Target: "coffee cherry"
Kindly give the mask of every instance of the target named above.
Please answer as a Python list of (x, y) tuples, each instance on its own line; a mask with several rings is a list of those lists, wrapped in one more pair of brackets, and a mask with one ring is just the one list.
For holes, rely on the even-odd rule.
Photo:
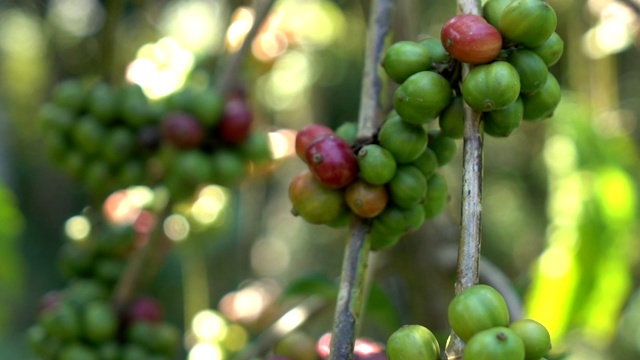
[(513, 331), (516, 335), (522, 339), (525, 350), (525, 356), (524, 360), (537, 360), (544, 356), (551, 348), (551, 341), (549, 332), (543, 325), (536, 321), (531, 319), (520, 319), (510, 324), (509, 329)]
[(363, 218), (372, 218), (378, 215), (384, 210), (387, 205), (388, 199), (388, 193), (386, 187), (379, 185), (373, 185), (363, 180), (358, 180), (346, 187), (344, 196), (347, 204), (352, 211), (357, 215)]
[(197, 147), (203, 142), (205, 133), (203, 128), (199, 121), (189, 114), (177, 112), (179, 113), (171, 113), (164, 117), (162, 120), (161, 126), (163, 138), (175, 146), (181, 149), (189, 149)]
[(402, 165), (397, 168), (396, 173), (388, 185), (391, 201), (397, 205), (404, 208), (409, 208), (417, 204), (421, 204), (425, 199), (427, 188), (427, 182), (424, 176), (420, 170), (414, 166), (410, 165)]
[(428, 49), (417, 42), (409, 41), (399, 41), (390, 46), (387, 50), (382, 61), (382, 65), (389, 77), (398, 84), (401, 84), (410, 76), (418, 72), (427, 70), (431, 68), (432, 60)]
[(83, 85), (79, 79), (68, 79), (59, 83), (53, 88), (52, 97), (54, 103), (60, 106), (71, 110), (76, 113), (79, 113), (84, 108), (85, 104), (86, 92)]
[(263, 165), (270, 162), (272, 159), (272, 155), (268, 135), (264, 132), (260, 132), (256, 131), (251, 133), (247, 139), (240, 145), (240, 151), (245, 158), (257, 165)]
[(253, 114), (251, 110), (244, 101), (244, 100), (233, 98), (226, 102), (221, 120), (218, 126), (219, 135), (222, 140), (228, 144), (237, 145), (246, 140), (250, 133), (251, 126), (253, 122)]
[(105, 83), (98, 83), (93, 87), (89, 93), (87, 101), (87, 106), (90, 113), (104, 124), (111, 124), (117, 120), (119, 108), (118, 100), (118, 95), (114, 88)]
[(439, 125), (441, 132), (443, 135), (453, 139), (459, 139), (463, 137), (464, 133), (464, 113), (463, 100), (461, 96), (457, 96), (452, 99), (450, 104), (442, 111), (439, 117)]
[(118, 103), (120, 107), (120, 114), (125, 123), (133, 127), (140, 127), (152, 123), (156, 120), (154, 112), (149, 103), (141, 87), (135, 84), (128, 84), (123, 87), (118, 95), (119, 97)]
[(405, 325), (393, 333), (389, 338), (387, 342), (387, 353), (389, 360), (421, 359), (422, 360), (435, 360), (439, 359), (440, 353), (440, 349), (439, 344), (434, 334), (428, 329), (420, 325)]
[(443, 166), (449, 163), (454, 157), (457, 151), (457, 146), (454, 140), (448, 137), (443, 135), (441, 131), (435, 130), (431, 130), (428, 134), (428, 146), (434, 153), (437, 159), (439, 166)]
[(206, 90), (195, 93), (190, 96), (186, 99), (185, 110), (194, 115), (204, 126), (211, 127), (219, 124), (223, 115), (223, 111), (227, 111), (225, 103), (218, 92), (214, 89), (206, 89)]
[(483, 113), (484, 130), (486, 134), (495, 137), (508, 137), (519, 125), (523, 117), (523, 112), (524, 110), (522, 98), (520, 96), (514, 103), (503, 109), (501, 109)]
[(422, 71), (412, 75), (395, 91), (393, 100), (394, 108), (403, 120), (411, 124), (424, 124), (435, 119), (439, 114), (451, 101), (451, 87), (448, 81), (441, 75), (437, 73), (429, 71)]
[(222, 148), (217, 150), (211, 155), (210, 164), (212, 168), (212, 175), (208, 182), (213, 182), (225, 186), (232, 186), (240, 182), (246, 174), (247, 170), (244, 160), (239, 152), (231, 148)]
[(342, 138), (346, 141), (351, 145), (353, 145), (357, 137), (358, 125), (354, 122), (345, 122), (338, 127), (335, 132), (336, 135)]
[(557, 17), (555, 12), (551, 6), (546, 2), (539, 0), (515, 0), (508, 5), (503, 10), (499, 20), (498, 28), (504, 37), (514, 42), (523, 44), (528, 47), (535, 47), (540, 46), (554, 33), (557, 23)]
[(311, 143), (316, 139), (322, 135), (329, 135), (334, 134), (333, 130), (326, 126), (319, 124), (310, 124), (305, 127), (298, 132), (296, 136), (295, 143), (295, 147), (296, 153), (306, 164), (306, 153), (307, 149)]
[(499, 326), (482, 331), (473, 336), (466, 345), (463, 354), (464, 360), (493, 360), (497, 359), (512, 360), (525, 360), (525, 351), (523, 342), (514, 332), (507, 328)]
[(481, 64), (490, 62), (497, 57), (502, 47), (502, 37), (499, 31), (480, 16), (471, 14), (459, 14), (447, 21), (444, 25), (441, 31), (441, 41), (444, 47), (453, 57), (462, 62), (473, 64)]
[(426, 179), (429, 179), (434, 173), (438, 166), (438, 162), (437, 157), (433, 150), (427, 147), (419, 158), (412, 162), (411, 164), (415, 166), (422, 172)]
[(396, 161), (391, 153), (382, 146), (375, 144), (369, 144), (362, 147), (358, 152), (357, 159), (360, 177), (369, 183), (375, 185), (383, 185), (390, 181), (393, 177), (396, 171), (397, 166)]
[(485, 20), (490, 24), (496, 28), (500, 27), (499, 26), (499, 20), (505, 7), (515, 0), (488, 0), (483, 6), (482, 14)]
[(376, 251), (385, 249), (389, 248), (393, 246), (401, 239), (402, 235), (390, 234), (386, 233), (385, 230), (380, 227), (380, 225), (376, 225), (374, 224), (371, 229), (370, 233), (368, 234), (370, 241), (370, 246), (372, 251)]
[(379, 132), (378, 137), (380, 145), (390, 152), (398, 163), (408, 163), (416, 160), (424, 151), (427, 145), (427, 134), (421, 126), (413, 125), (404, 121), (396, 114), (392, 114), (383, 124)]
[(57, 306), (42, 312), (39, 316), (39, 321), (49, 334), (64, 341), (71, 341), (77, 339), (81, 333), (81, 320), (77, 310), (70, 303), (63, 301)]
[(520, 92), (520, 81), (518, 73), (516, 69), (506, 61), (496, 61), (490, 64), (475, 66), (469, 73), (463, 82), (462, 87), (462, 92), (464, 100), (469, 106), (478, 111), (489, 111), (504, 108), (513, 103), (517, 98)]
[(307, 149), (306, 155), (307, 163), (314, 176), (324, 185), (330, 188), (337, 189), (343, 188), (351, 183), (356, 179), (358, 171), (357, 160), (355, 155), (346, 141), (334, 135), (324, 135), (312, 142)]
[(173, 356), (179, 347), (181, 339), (178, 330), (173, 325), (166, 323), (157, 323), (152, 326), (152, 336), (147, 341), (147, 346), (151, 352), (168, 356)]
[(209, 156), (207, 156), (204, 152), (197, 150), (181, 151), (177, 156), (176, 161), (171, 169), (172, 175), (182, 180), (182, 182), (186, 187), (194, 188), (202, 184), (209, 182), (215, 169)]
[(433, 63), (441, 64), (448, 63), (451, 59), (451, 55), (447, 52), (439, 38), (426, 38), (428, 39), (421, 40), (420, 44), (426, 47), (429, 51)]
[(116, 315), (109, 305), (105, 302), (99, 301), (88, 303), (83, 309), (82, 324), (83, 336), (95, 343), (105, 342), (113, 338), (116, 333), (118, 325), (118, 320)]
[(73, 128), (71, 133), (74, 143), (80, 150), (89, 155), (93, 155), (98, 153), (104, 145), (102, 145), (108, 130), (94, 117), (88, 114), (87, 114), (77, 119), (77, 123)]
[(543, 86), (547, 79), (547, 67), (543, 60), (533, 51), (525, 49), (520, 49), (509, 56), (507, 60), (517, 71), (520, 79), (521, 89), (520, 91), (524, 94), (533, 94)]
[(551, 116), (559, 104), (561, 97), (561, 88), (555, 77), (551, 73), (547, 73), (547, 80), (542, 88), (532, 95), (522, 97), (523, 103), (523, 119), (529, 121), (536, 121), (544, 119)]
[(76, 121), (75, 115), (73, 111), (69, 109), (53, 103), (45, 103), (40, 109), (38, 115), (39, 126), (46, 131), (55, 131), (64, 134), (70, 132), (73, 128)]
[(107, 132), (105, 140), (101, 149), (102, 155), (109, 164), (113, 165), (117, 165), (124, 162), (133, 155), (137, 147), (137, 139), (133, 132), (126, 127), (122, 126), (118, 126)]
[(446, 181), (443, 176), (435, 172), (427, 181), (427, 186), (426, 199), (424, 202), (423, 207), (425, 219), (429, 219), (433, 218), (442, 212), (446, 205), (449, 199), (448, 187)]
[(99, 360), (97, 355), (94, 350), (90, 347), (78, 342), (67, 344), (61, 349), (58, 359), (61, 360)]
[(502, 296), (492, 287), (485, 285), (475, 285), (464, 290), (455, 297), (448, 306), (448, 316), (450, 325), (455, 332), (462, 340), (466, 342), (479, 332), (488, 329), (499, 326), (507, 326), (509, 323), (509, 314), (506, 302)]
[(383, 233), (389, 235), (403, 235), (414, 231), (421, 227), (424, 221), (424, 211), (421, 203), (408, 208), (402, 208), (393, 204), (389, 204), (381, 214), (374, 218), (373, 227), (377, 227)]
[(562, 39), (558, 34), (554, 32), (543, 44), (537, 47), (530, 49), (535, 52), (539, 56), (540, 56), (548, 67), (552, 66), (559, 60), (563, 53), (564, 43)]
[(314, 178), (310, 171), (306, 170), (294, 177), (290, 184), (289, 189), (289, 197), (293, 207), (294, 214), (299, 215), (311, 224), (325, 224), (335, 220), (345, 211), (346, 205), (342, 192), (323, 186), (318, 180)]

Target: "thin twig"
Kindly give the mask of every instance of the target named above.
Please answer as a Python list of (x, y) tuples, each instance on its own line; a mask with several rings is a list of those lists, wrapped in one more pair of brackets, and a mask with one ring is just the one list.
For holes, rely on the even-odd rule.
[(158, 248), (158, 243), (165, 240), (164, 235), (163, 222), (173, 208), (168, 204), (165, 209), (157, 216), (154, 230), (149, 234), (146, 243), (132, 254), (127, 266), (115, 287), (113, 299), (113, 303), (116, 309), (121, 310), (128, 304), (136, 293), (140, 290), (141, 284), (149, 274), (144, 272), (149, 264)]
[(115, 67), (116, 59), (115, 43), (117, 43), (116, 38), (117, 27), (121, 16), (123, 4), (123, 0), (113, 0), (108, 2), (107, 3), (107, 13), (105, 22), (101, 36), (101, 68), (103, 79), (108, 82), (114, 82), (118, 77), (115, 76), (116, 66)]
[(346, 247), (343, 263), (340, 286), (336, 307), (330, 350), (330, 360), (343, 360), (352, 359), (357, 329), (362, 309), (366, 270), (370, 248), (370, 243), (367, 237), (369, 226), (362, 218), (354, 217), (351, 226), (351, 238)]
[(383, 109), (381, 101), (381, 92), (383, 88), (383, 81), (378, 72), (380, 68), (385, 47), (386, 38), (389, 31), (392, 8), (392, 1), (389, 0), (385, 1), (377, 1), (373, 8), (370, 16), (368, 41), (365, 53), (364, 64), (360, 103), (357, 138), (372, 136), (377, 130), (383, 122)]
[[(457, 279), (455, 287), (455, 294), (459, 293), (465, 289), (478, 283), (481, 240), (481, 209), (483, 165), (483, 139), (480, 127), (480, 113), (472, 109), (465, 102), (464, 107), (464, 128), (462, 198), (461, 235), (458, 253)], [(449, 343), (446, 350), (448, 360), (461, 359), (464, 348), (464, 342), (452, 331)], [(477, 0), (458, 0), (459, 9), (462, 13), (482, 15), (481, 1)], [(462, 80), (464, 80), (471, 69), (471, 65), (462, 63)]]
[[(339, 293), (336, 306), (330, 349), (330, 360), (345, 360), (352, 359), (357, 330), (360, 320), (366, 289), (366, 280), (367, 266), (370, 250), (370, 241), (366, 235), (370, 229), (369, 223), (359, 217), (354, 217), (351, 223), (351, 237), (346, 246), (343, 262)], [(379, 68), (385, 47), (385, 40), (389, 31), (393, 4), (393, 0), (376, 0), (371, 4), (364, 66), (358, 128), (358, 138), (373, 136), (382, 122), (382, 108), (380, 98), (383, 86), (379, 73)]]
[(258, 0), (254, 2), (255, 15), (254, 20), (251, 28), (245, 37), (239, 50), (228, 57), (222, 68), (218, 73), (219, 77), (215, 86), (219, 93), (224, 95), (228, 93), (236, 83), (239, 69), (242, 62), (251, 46), (254, 39), (258, 33), (268, 14), (275, 1), (276, 0)]

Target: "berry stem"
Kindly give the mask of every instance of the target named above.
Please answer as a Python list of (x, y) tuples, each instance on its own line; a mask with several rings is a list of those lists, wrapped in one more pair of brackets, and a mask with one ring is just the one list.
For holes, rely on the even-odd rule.
[[(114, 295), (112, 300), (115, 308), (122, 311), (135, 295), (142, 287), (143, 282), (153, 277), (149, 270), (149, 265), (157, 271), (159, 259), (157, 259), (162, 243), (168, 240), (164, 237), (163, 221), (171, 212), (172, 206), (168, 203), (163, 211), (156, 216), (156, 221), (154, 229), (148, 236), (146, 243), (135, 251), (131, 256), (123, 273), (115, 287)], [(166, 255), (166, 250), (162, 252)]]
[[(481, 210), (483, 163), (483, 138), (480, 123), (482, 115), (464, 103), (463, 171), (462, 192), (461, 235), (458, 252), (457, 280), (455, 286), (455, 294), (459, 293), (465, 289), (478, 283), (481, 240)], [(446, 351), (447, 359), (461, 359), (464, 348), (464, 342), (452, 331)], [(482, 9), (480, 0), (458, 0), (458, 7), (462, 13), (482, 15)], [(462, 63), (462, 80), (464, 80), (473, 66), (466, 63)]]
[(229, 93), (236, 84), (240, 66), (247, 53), (250, 48), (252, 43), (259, 31), (268, 15), (271, 8), (276, 0), (256, 0), (253, 7), (255, 11), (254, 21), (241, 46), (238, 51), (228, 56), (222, 68), (218, 73), (219, 77), (215, 87), (220, 94), (224, 97)]
[(354, 217), (351, 223), (351, 238), (346, 247), (343, 262), (340, 285), (336, 306), (330, 349), (330, 360), (352, 360), (357, 328), (364, 302), (365, 278), (370, 248), (370, 242), (366, 236), (369, 231), (369, 224), (359, 217)]
[[(351, 222), (351, 237), (346, 246), (343, 262), (339, 293), (336, 305), (330, 350), (330, 360), (347, 360), (352, 359), (356, 335), (365, 299), (367, 266), (370, 250), (370, 241), (366, 235), (370, 230), (370, 224), (363, 219), (355, 216)], [(383, 121), (383, 115), (380, 97), (382, 92), (383, 84), (378, 72), (385, 46), (385, 41), (390, 29), (391, 16), (393, 8), (393, 0), (374, 0), (370, 12), (366, 47), (365, 51), (362, 88), (357, 137), (364, 138), (373, 136)]]

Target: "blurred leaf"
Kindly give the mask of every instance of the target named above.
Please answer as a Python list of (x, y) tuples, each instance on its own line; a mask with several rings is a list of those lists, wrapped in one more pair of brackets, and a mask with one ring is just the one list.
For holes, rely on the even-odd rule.
[(22, 260), (18, 249), (17, 240), (20, 233), (23, 227), (23, 218), (15, 206), (15, 200), (13, 194), (4, 187), (0, 185), (0, 225), (0, 264), (0, 331), (4, 331), (10, 321), (12, 305), (22, 288), (23, 278)]
[(328, 278), (325, 274), (319, 273), (310, 273), (299, 278), (291, 282), (284, 291), (281, 297), (286, 298), (294, 296), (307, 296), (318, 295), (323, 297), (328, 300), (333, 301), (337, 300), (338, 290), (338, 284)]
[(398, 329), (401, 325), (399, 313), (388, 295), (380, 285), (373, 283), (365, 306), (365, 316), (376, 322), (390, 333)]

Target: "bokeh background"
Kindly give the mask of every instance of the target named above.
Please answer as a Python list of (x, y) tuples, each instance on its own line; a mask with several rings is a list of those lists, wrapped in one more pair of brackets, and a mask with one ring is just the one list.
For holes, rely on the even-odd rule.
[[(639, 227), (640, 141), (640, 68), (638, 64), (640, 0), (548, 0), (558, 14), (558, 32), (565, 41), (564, 56), (551, 70), (564, 89), (563, 100), (552, 118), (536, 123), (523, 123), (508, 139), (485, 138), (483, 216), (483, 280), (511, 294), (511, 305), (548, 327), (554, 343), (553, 354), (571, 359), (640, 359)], [(334, 127), (357, 118), (369, 2), (352, 0), (278, 0), (254, 42), (239, 76), (256, 114), (257, 126), (268, 132), (276, 161), (270, 171), (250, 176), (237, 188), (208, 187), (183, 215), (174, 218), (174, 247), (154, 282), (146, 289), (164, 302), (168, 319), (185, 331), (185, 349), (180, 359), (227, 359), (255, 344), (289, 309), (297, 308), (275, 328), (281, 335), (300, 323), (299, 331), (316, 340), (332, 327), (333, 300), (348, 231), (307, 224), (291, 215), (287, 191), (289, 180), (305, 167), (293, 154), (294, 132), (313, 122)], [(38, 110), (56, 83), (67, 78), (99, 78), (109, 62), (118, 80), (139, 83), (150, 99), (160, 99), (190, 83), (204, 83), (219, 70), (227, 54), (237, 51), (254, 19), (250, 2), (213, 0), (125, 0), (117, 17), (107, 16), (117, 0), (0, 0), (0, 359), (32, 359), (23, 339), (26, 329), (36, 321), (38, 299), (48, 291), (65, 286), (57, 266), (57, 249), (84, 224), (82, 213), (91, 202), (90, 194), (53, 165), (47, 157), (37, 122)], [(381, 343), (402, 324), (418, 323), (433, 329), (443, 344), (447, 336), (446, 307), (453, 294), (456, 243), (459, 237), (462, 142), (458, 142), (458, 156), (441, 171), (449, 183), (450, 201), (443, 213), (393, 248), (372, 255), (369, 273), (371, 293), (360, 334)], [(438, 37), (442, 24), (457, 12), (454, 0), (402, 0), (395, 9), (394, 40)], [(114, 42), (102, 42), (104, 27), (114, 28)], [(274, 344), (268, 342), (261, 356), (266, 356)], [(151, 196), (148, 190), (139, 189), (138, 195)]]

